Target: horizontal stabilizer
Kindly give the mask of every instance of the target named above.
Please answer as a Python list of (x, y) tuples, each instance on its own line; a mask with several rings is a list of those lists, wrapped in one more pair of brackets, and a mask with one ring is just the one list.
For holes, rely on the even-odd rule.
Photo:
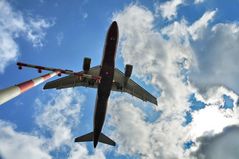
[[(89, 133), (85, 135), (75, 138), (75, 142), (84, 142), (91, 141), (95, 140), (93, 139), (94, 135), (93, 137), (93, 132)], [(102, 143), (110, 145), (115, 146), (116, 144), (114, 141), (102, 133), (101, 133), (99, 137), (99, 140), (98, 141)]]
[(75, 142), (80, 142), (93, 141), (93, 132), (89, 133), (85, 135), (75, 138)]
[(114, 141), (102, 133), (101, 133), (99, 137), (99, 142), (113, 146), (117, 145), (116, 144)]

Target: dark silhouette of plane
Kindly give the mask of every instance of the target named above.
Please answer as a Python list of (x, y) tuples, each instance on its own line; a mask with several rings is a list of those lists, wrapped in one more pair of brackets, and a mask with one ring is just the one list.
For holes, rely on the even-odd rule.
[(50, 89), (54, 88), (59, 89), (81, 86), (89, 87), (97, 89), (97, 93), (95, 110), (94, 115), (94, 128), (93, 132), (87, 134), (79, 137), (75, 138), (75, 142), (93, 141), (95, 148), (99, 142), (115, 146), (116, 144), (115, 142), (101, 132), (105, 119), (106, 112), (108, 99), (111, 91), (125, 92), (130, 94), (144, 101), (148, 101), (156, 105), (157, 105), (157, 99), (147, 91), (136, 83), (130, 77), (132, 73), (133, 66), (128, 64), (126, 65), (124, 73), (115, 67), (115, 59), (116, 51), (118, 43), (118, 26), (116, 21), (114, 21), (109, 28), (106, 37), (103, 57), (101, 65), (90, 68), (91, 58), (84, 58), (83, 67), (83, 71), (79, 72), (74, 72), (70, 70), (65, 70), (53, 68), (50, 68), (22, 63), (18, 63), (19, 68), (28, 67), (37, 68), (39, 73), (41, 70), (60, 71), (60, 74), (69, 74), (68, 76), (46, 83), (43, 89)]

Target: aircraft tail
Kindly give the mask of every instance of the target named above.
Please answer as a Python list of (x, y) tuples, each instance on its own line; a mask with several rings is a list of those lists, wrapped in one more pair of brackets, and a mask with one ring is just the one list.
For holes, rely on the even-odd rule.
[[(85, 135), (75, 138), (75, 142), (81, 142), (94, 141), (94, 133), (92, 132), (90, 133), (89, 133)], [(98, 139), (99, 142), (113, 146), (117, 145), (116, 144), (114, 141), (102, 133), (101, 133), (99, 137), (99, 141)]]

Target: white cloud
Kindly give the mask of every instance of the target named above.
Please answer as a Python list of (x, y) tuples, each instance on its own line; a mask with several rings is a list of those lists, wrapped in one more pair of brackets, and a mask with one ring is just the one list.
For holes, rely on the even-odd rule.
[[(156, 88), (161, 90), (161, 95), (158, 101), (159, 103), (159, 107), (163, 112), (159, 120), (151, 124), (147, 123), (143, 117), (144, 113), (135, 108), (123, 99), (110, 105), (115, 106), (112, 111), (113, 117), (120, 119), (121, 120), (114, 120), (112, 125), (117, 125), (115, 133), (119, 133), (118, 140), (122, 140), (119, 145), (119, 152), (123, 154), (128, 154), (140, 153), (143, 158), (184, 158), (184, 151), (182, 146), (186, 136), (187, 129), (181, 125), (184, 121), (184, 115), (189, 105), (188, 98), (193, 88), (189, 84), (185, 84), (183, 77), (180, 72), (182, 68), (187, 69), (191, 64), (192, 58), (190, 50), (187, 45), (185, 45), (173, 39), (171, 40), (165, 40), (158, 31), (154, 30), (154, 16), (150, 11), (143, 7), (136, 5), (132, 5), (125, 8), (122, 12), (115, 14), (114, 18), (118, 23), (121, 36), (120, 51), (125, 63), (129, 63), (134, 66), (134, 70), (133, 74), (144, 79), (149, 83), (154, 85)], [(133, 123), (139, 123), (134, 126), (128, 121), (133, 119)], [(123, 120), (128, 113), (130, 119), (126, 120)], [(132, 145), (136, 141), (141, 144)], [(139, 132), (136, 135), (130, 131)]]
[[(30, 158), (49, 159), (57, 157), (53, 155), (52, 156), (52, 152), (67, 151), (66, 153), (67, 158), (72, 159), (80, 158), (85, 159), (92, 159), (105, 158), (105, 150), (98, 146), (96, 151), (91, 154), (90, 155), (85, 143), (75, 143), (74, 140), (75, 136), (73, 135), (73, 131), (81, 125), (79, 124), (81, 107), (85, 99), (86, 98), (76, 90), (72, 89), (66, 89), (60, 91), (60, 90), (53, 94), (43, 96), (44, 100), (40, 98), (36, 100), (37, 111), (35, 115), (36, 115), (36, 123), (41, 129), (31, 134), (16, 131), (14, 126), (9, 123), (0, 120), (0, 140), (1, 144), (0, 149), (0, 156), (4, 159), (15, 159), (13, 158), (25, 159), (27, 155)], [(67, 150), (63, 149), (67, 147)]]
[(100, 149), (97, 147), (97, 149), (95, 149), (95, 151), (93, 155), (89, 155), (89, 153), (86, 147), (81, 145), (74, 145), (71, 149), (71, 151), (69, 155), (69, 159), (80, 159), (78, 158), (83, 159), (104, 159), (106, 158), (104, 152)]
[(40, 46), (41, 47), (43, 46), (43, 42), (42, 41), (44, 38), (46, 34), (44, 30), (48, 28), (54, 24), (54, 22), (50, 22), (45, 20), (46, 19), (36, 18), (28, 18), (26, 21), (27, 23), (25, 31), (25, 33), (27, 37), (27, 39), (31, 41), (34, 47)]
[(193, 40), (198, 40), (196, 39), (201, 38), (202, 35), (204, 30), (206, 29), (210, 21), (212, 21), (217, 11), (218, 10), (213, 10), (215, 11), (209, 11), (205, 12), (203, 16), (200, 19), (193, 23), (193, 25), (189, 27), (189, 31), (191, 35)]
[(36, 123), (46, 132), (50, 132), (51, 136), (46, 143), (48, 151), (61, 151), (63, 146), (67, 146), (69, 149), (69, 154), (68, 158), (71, 159), (81, 158), (84, 159), (90, 158), (91, 159), (105, 158), (104, 152), (105, 151), (98, 146), (96, 151), (90, 155), (85, 143), (75, 143), (73, 138), (78, 137), (73, 135), (73, 131), (78, 127), (80, 127), (81, 109), (83, 104), (85, 100), (85, 96), (81, 95), (76, 89), (66, 89), (62, 90), (58, 90), (58, 93), (50, 95), (47, 99), (51, 99), (47, 101), (43, 101), (37, 98), (36, 103), (38, 111), (36, 119)]
[[(181, 74), (181, 69), (178, 63), (182, 63), (182, 62), (187, 56), (186, 62), (183, 63), (183, 67), (189, 67), (191, 62), (193, 59), (190, 48), (180, 43), (175, 40), (168, 41), (163, 38), (160, 33), (153, 29), (153, 22), (154, 18), (150, 11), (138, 6), (131, 6), (122, 11), (121, 13), (114, 17), (118, 22), (122, 39), (120, 46), (120, 51), (125, 63), (131, 63), (134, 67), (134, 75), (146, 79), (147, 76), (151, 77), (147, 82), (153, 83), (157, 88), (162, 90), (161, 95), (159, 102), (159, 107), (161, 108), (171, 104), (181, 110), (177, 112), (181, 112), (186, 108), (176, 105), (182, 105), (187, 104), (186, 99), (190, 93), (189, 88), (191, 89), (191, 86), (184, 83)], [(180, 90), (181, 92), (179, 95), (176, 90)]]
[(209, 11), (205, 12), (201, 18), (193, 23), (192, 25), (188, 25), (187, 21), (183, 20), (174, 22), (173, 24), (169, 25), (162, 29), (162, 33), (172, 39), (176, 40), (176, 41), (185, 43), (188, 47), (187, 50), (190, 51), (193, 60), (190, 67), (190, 73), (189, 77), (191, 82), (198, 87), (202, 96), (211, 86), (216, 88), (222, 86), (231, 89), (238, 94), (239, 92), (239, 88), (237, 82), (239, 75), (238, 69), (235, 66), (237, 65), (238, 53), (239, 31), (239, 25), (236, 23), (221, 23), (213, 25), (209, 25), (214, 18), (218, 10)]
[(162, 17), (166, 19), (171, 20), (177, 16), (177, 8), (184, 3), (184, 0), (171, 0), (164, 2), (165, 3), (159, 5), (158, 7), (157, 5), (156, 11), (161, 13)]
[[(225, 23), (221, 24), (217, 24), (213, 26), (209, 26), (209, 22), (213, 20), (217, 10), (205, 12), (204, 15), (190, 26), (187, 23), (184, 19), (180, 22), (174, 22), (174, 24), (163, 29), (163, 33), (171, 38), (175, 39), (178, 41), (182, 41), (189, 45), (193, 51), (191, 52), (194, 56), (195, 62), (190, 66), (194, 66), (192, 72), (189, 76), (192, 82), (197, 85), (196, 89), (200, 91), (196, 93), (196, 98), (204, 102), (207, 106), (203, 109), (192, 113), (192, 122), (187, 126), (189, 131), (188, 138), (194, 141), (197, 145), (201, 143), (201, 141), (195, 139), (209, 134), (213, 136), (216, 134), (221, 133), (225, 127), (232, 125), (239, 125), (238, 108), (237, 109), (238, 102), (238, 88), (236, 80), (238, 71), (236, 70), (235, 65), (237, 57), (237, 53), (238, 33), (238, 25), (234, 23), (228, 24)], [(228, 95), (233, 101), (233, 109), (219, 109), (224, 103), (223, 95)], [(219, 149), (218, 151), (228, 153)]]
[(54, 149), (66, 144), (73, 142), (71, 134), (71, 130), (79, 124), (81, 106), (84, 101), (84, 97), (77, 92), (72, 90), (73, 89), (66, 89), (63, 91), (59, 91), (59, 93), (51, 97), (49, 97), (53, 99), (46, 102), (48, 103), (42, 103), (38, 98), (37, 101), (37, 106), (39, 110), (39, 114), (37, 114), (36, 121), (39, 126), (44, 129), (45, 129), (51, 133), (52, 135), (50, 143), (51, 143), (51, 149)]
[[(131, 5), (114, 15), (113, 19), (117, 21), (119, 25), (120, 35), (121, 39), (120, 44), (120, 51), (125, 63), (129, 63), (134, 66), (134, 70), (133, 74), (146, 81), (147, 83), (152, 84), (161, 91), (161, 97), (158, 99), (159, 105), (158, 109), (162, 111), (160, 118), (153, 123), (148, 123), (144, 117), (146, 114), (133, 106), (132, 101), (124, 97), (112, 100), (110, 111), (112, 118), (111, 125), (116, 125), (115, 130), (113, 133), (120, 144), (118, 150), (119, 154), (141, 155), (142, 158), (190, 158), (188, 151), (183, 150), (183, 143), (190, 140), (197, 142), (196, 138), (204, 135), (208, 132), (214, 135), (221, 132), (224, 127), (238, 123), (236, 104), (238, 98), (237, 94), (224, 86), (208, 87), (203, 93), (198, 91), (199, 88), (192, 85), (190, 80), (185, 79), (185, 75), (182, 71), (191, 71), (192, 67), (200, 66), (200, 60), (206, 60), (203, 56), (198, 56), (198, 50), (206, 43), (201, 40), (205, 40), (211, 27), (209, 23), (213, 20), (217, 10), (205, 12), (200, 18), (191, 25), (184, 19), (175, 22), (158, 31), (154, 29), (154, 22), (155, 18), (151, 11), (139, 5)], [(191, 125), (183, 126), (186, 111), (190, 110), (190, 103), (188, 103), (189, 96), (194, 92), (197, 97), (207, 104), (205, 109), (193, 113), (193, 120)], [(219, 109), (220, 105), (224, 103), (223, 94), (229, 95), (234, 101), (234, 109), (230, 110)], [(233, 26), (234, 34), (230, 33), (231, 36), (237, 38), (237, 26)], [(216, 31), (221, 24), (216, 24), (211, 30)], [(197, 48), (195, 46), (195, 41), (200, 41), (201, 45)], [(132, 145), (137, 140), (138, 144)], [(210, 66), (209, 62), (205, 69)], [(205, 115), (207, 120), (202, 119)], [(139, 132), (136, 136), (134, 132)], [(214, 116), (215, 120), (210, 119)], [(230, 59), (226, 62), (230, 63)], [(229, 30), (224, 28), (224, 31)], [(206, 77), (204, 81), (208, 80)], [(131, 123), (138, 123), (134, 125)]]
[(181, 120), (171, 119), (170, 118), (166, 119), (161, 118), (154, 123), (148, 123), (145, 118), (145, 113), (134, 105), (134, 100), (128, 98), (133, 98), (131, 97), (121, 96), (123, 97), (117, 99), (113, 98), (110, 102), (109, 112), (112, 118), (108, 121), (110, 125), (115, 127), (115, 129), (112, 133), (113, 137), (112, 138), (116, 141), (118, 146), (117, 153), (124, 155), (138, 155), (142, 158), (148, 159), (163, 158), (173, 158), (177, 157), (180, 158), (184, 158), (182, 145), (184, 137), (183, 135), (187, 132), (182, 131)]
[(56, 37), (58, 47), (59, 45), (60, 47), (64, 38), (64, 34), (61, 32), (59, 33), (58, 33)]
[(196, 40), (193, 44), (193, 46), (198, 63), (197, 64), (192, 72), (191, 78), (194, 83), (202, 90), (210, 86), (217, 86), (224, 85), (229, 88), (233, 90), (237, 93), (239, 93), (238, 80), (239, 76), (239, 72), (236, 66), (237, 66), (239, 56), (238, 52), (239, 48), (238, 46), (239, 40), (239, 25), (236, 23), (220, 23), (222, 24), (217, 24), (211, 28), (208, 28), (200, 39)]
[(199, 4), (204, 2), (204, 0), (195, 0), (194, 2), (195, 4)]
[(41, 46), (43, 45), (42, 41), (45, 36), (45, 29), (49, 28), (54, 23), (51, 23), (41, 18), (37, 18), (27, 17), (23, 15), (20, 11), (15, 11), (9, 3), (10, 2), (4, 1), (6, 0), (1, 0), (0, 3), (0, 72), (2, 73), (7, 65), (11, 62), (16, 60), (19, 55), (19, 49), (17, 44), (15, 40), (17, 38), (20, 36), (26, 37), (26, 39), (32, 42), (33, 46)]
[(238, 110), (224, 109), (220, 109), (218, 105), (210, 105), (203, 109), (199, 110), (192, 113), (192, 117), (193, 119), (189, 126), (191, 127), (190, 133), (192, 141), (199, 137), (206, 135), (212, 135), (217, 134), (222, 132), (224, 128), (228, 126), (233, 125), (239, 124), (238, 118), (239, 116), (234, 112), (238, 112)]
[[(202, 38), (205, 33), (205, 31), (207, 31), (209, 23), (213, 20), (216, 14), (217, 10), (212, 10), (214, 11), (206, 11), (198, 20), (194, 22), (190, 25), (188, 23), (185, 19), (183, 19), (180, 21), (176, 21), (169, 25), (168, 25), (161, 30), (161, 31), (163, 35), (167, 35), (170, 39), (173, 39), (179, 42), (182, 42), (188, 45), (189, 45), (189, 50), (191, 48), (190, 39), (194, 40), (198, 40)], [(193, 50), (191, 50), (190, 53), (193, 54)]]
[(195, 94), (196, 98), (201, 101), (207, 104), (208, 105), (217, 105), (222, 106), (224, 103), (223, 95), (226, 95), (230, 97), (233, 101), (233, 106), (235, 106), (236, 107), (238, 99), (238, 94), (237, 94), (233, 91), (225, 87), (221, 86), (220, 87), (216, 86), (215, 87), (211, 86), (211, 87), (206, 90), (206, 91), (198, 93)]
[(0, 144), (1, 142), (0, 151), (0, 158), (7, 159), (15, 159), (17, 155), (17, 159), (25, 159), (27, 155), (27, 158), (46, 159), (51, 159), (51, 157), (48, 153), (48, 152), (44, 147), (44, 145), (45, 139), (29, 134), (21, 132), (17, 132), (15, 129), (15, 126), (10, 123), (5, 122), (1, 120), (0, 121)]
[(7, 65), (10, 63), (8, 62), (15, 61), (18, 56), (19, 53), (17, 44), (15, 42), (12, 38), (11, 35), (8, 34), (1, 31), (0, 32), (1, 32), (0, 37), (0, 44), (1, 42), (0, 47), (0, 72), (2, 73)]
[[(111, 106), (109, 109), (110, 114), (112, 114), (112, 118), (108, 121), (110, 125), (114, 126), (117, 130), (113, 135), (112, 139), (117, 139), (117, 145), (119, 145), (119, 148), (118, 153), (123, 154), (128, 154), (126, 153), (135, 154), (135, 153), (142, 154), (147, 154), (148, 150), (150, 149), (150, 145), (148, 139), (150, 137), (150, 133), (149, 129), (151, 129), (149, 125), (144, 121), (144, 113), (140, 109), (133, 106), (132, 102), (133, 101), (123, 97), (118, 98), (117, 96), (117, 99), (111, 100), (113, 101), (108, 104)], [(137, 145), (136, 143), (135, 141), (137, 141)]]

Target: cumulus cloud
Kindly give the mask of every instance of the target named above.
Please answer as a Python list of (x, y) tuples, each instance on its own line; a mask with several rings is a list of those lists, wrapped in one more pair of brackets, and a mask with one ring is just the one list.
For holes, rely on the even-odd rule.
[(238, 80), (237, 80), (239, 76), (239, 72), (237, 68), (237, 60), (239, 55), (238, 53), (239, 47), (238, 49), (239, 35), (239, 25), (236, 23), (220, 23), (222, 24), (217, 24), (211, 28), (208, 28), (206, 32), (203, 34), (202, 38), (197, 40), (192, 44), (196, 55), (198, 60), (198, 64), (192, 72), (191, 79), (199, 88), (204, 89), (212, 85), (217, 86), (224, 85), (229, 88), (239, 93)]
[[(197, 20), (190, 25), (188, 23), (185, 19), (179, 20), (181, 21), (176, 21), (171, 24), (164, 27), (161, 31), (162, 34), (167, 36), (171, 39), (173, 39), (179, 42), (184, 43), (187, 45), (189, 45), (188, 49), (192, 49), (193, 49), (191, 45), (191, 40), (196, 40), (201, 39), (208, 28), (207, 28), (211, 21), (213, 21), (214, 18), (216, 14), (217, 10), (212, 10), (214, 11), (207, 11)], [(190, 50), (190, 54), (194, 54), (194, 50)], [(194, 63), (197, 61), (195, 60), (192, 62)]]
[[(174, 90), (179, 89), (182, 91), (181, 94), (183, 98), (188, 95), (187, 86), (183, 82), (182, 78), (177, 78), (181, 75), (179, 65), (180, 62), (184, 68), (188, 68), (193, 58), (190, 53), (190, 49), (173, 39), (172, 41), (168, 41), (163, 38), (160, 33), (153, 29), (154, 16), (150, 11), (142, 7), (138, 6), (130, 6), (113, 18), (119, 23), (120, 32), (122, 39), (120, 47), (120, 51), (125, 63), (130, 63), (134, 65), (134, 75), (142, 78), (146, 80), (147, 79), (157, 87), (157, 88), (162, 90), (159, 104), (161, 107), (160, 103), (164, 103), (164, 97), (168, 96), (165, 102), (169, 102), (170, 104), (177, 105), (174, 103), (182, 103), (182, 99), (175, 99), (178, 95)], [(186, 56), (188, 58), (184, 61)]]
[[(118, 153), (123, 154), (145, 154), (145, 156), (150, 149), (150, 145), (148, 139), (150, 135), (150, 131), (147, 131), (150, 129), (150, 125), (147, 124), (144, 120), (144, 114), (141, 109), (137, 108), (132, 104), (132, 100), (126, 97), (122, 97), (113, 100), (109, 104), (111, 105), (110, 110), (110, 114), (114, 114), (110, 120), (108, 121), (110, 125), (115, 126), (117, 130), (114, 135), (113, 133), (113, 138), (118, 139), (117, 143), (119, 147)], [(124, 100), (125, 101), (123, 104), (119, 104)], [(137, 145), (136, 143), (135, 141), (137, 141)]]
[(237, 159), (239, 155), (239, 150), (238, 152), (239, 144), (239, 138), (238, 133), (239, 135), (239, 130), (238, 126), (232, 126), (225, 128), (222, 133), (219, 134), (214, 136), (210, 136), (210, 135), (202, 137), (198, 139), (200, 142), (201, 143), (197, 151), (191, 154), (195, 157), (199, 159), (223, 159), (228, 158), (233, 159)]
[[(184, 152), (182, 146), (186, 136), (185, 135), (187, 129), (181, 125), (184, 121), (184, 114), (188, 107), (188, 98), (191, 93), (192, 88), (190, 84), (185, 84), (181, 70), (189, 67), (191, 62), (193, 59), (190, 48), (174, 39), (165, 40), (159, 31), (153, 29), (155, 17), (153, 16), (152, 12), (143, 7), (136, 5), (132, 5), (125, 8), (122, 12), (115, 14), (114, 19), (118, 21), (121, 36), (120, 51), (125, 63), (131, 63), (134, 67), (134, 74), (143, 79), (148, 83), (153, 84), (158, 91), (161, 90), (161, 95), (159, 99), (159, 109), (163, 111), (159, 120), (152, 124), (147, 123), (143, 117), (144, 113), (135, 108), (123, 99), (111, 105), (116, 105), (117, 110), (112, 109), (113, 116), (118, 117), (120, 120), (115, 119), (114, 124), (120, 127), (120, 131), (116, 126), (116, 132), (126, 131), (120, 136), (130, 136), (128, 137), (118, 137), (118, 141), (123, 139), (119, 145), (119, 152), (133, 154), (133, 152), (141, 154), (144, 158), (183, 158)], [(122, 123), (126, 114), (130, 114), (129, 117), (133, 116), (134, 123), (140, 123), (133, 127), (130, 123)], [(134, 128), (133, 132), (138, 132), (139, 136), (130, 133), (129, 126)], [(136, 140), (142, 144), (135, 144), (133, 148), (126, 145), (132, 145)]]
[(46, 139), (48, 139), (46, 143), (48, 151), (52, 152), (55, 151), (64, 151), (64, 147), (66, 147), (70, 150), (67, 150), (67, 158), (72, 159), (80, 158), (87, 159), (85, 158), (96, 159), (100, 158), (104, 159), (105, 157), (104, 153), (105, 151), (99, 147), (97, 147), (97, 150), (90, 155), (85, 143), (75, 143), (73, 138), (77, 137), (72, 133), (78, 127), (80, 127), (80, 122), (82, 105), (85, 100), (85, 96), (81, 95), (76, 89), (65, 89), (63, 90), (59, 90), (57, 94), (53, 94), (48, 97), (48, 102), (41, 99), (36, 100), (36, 103), (38, 111), (36, 119), (36, 122), (44, 132), (48, 132), (51, 136)]
[[(216, 47), (201, 40), (208, 36), (208, 30), (216, 31), (219, 26), (224, 26), (224, 24), (209, 25), (216, 15), (217, 10), (207, 11), (197, 20), (190, 25), (185, 19), (173, 23), (159, 30), (154, 29), (155, 16), (146, 8), (139, 5), (130, 5), (122, 11), (115, 14), (113, 19), (117, 21), (119, 25), (120, 35), (120, 51), (125, 63), (131, 63), (134, 67), (134, 75), (142, 79), (147, 83), (151, 84), (158, 90), (160, 90), (159, 107), (155, 109), (163, 111), (160, 118), (152, 123), (147, 122), (145, 113), (137, 108), (133, 108), (138, 104), (129, 104), (133, 102), (125, 97), (113, 99), (110, 110), (113, 118), (111, 122), (112, 126), (117, 125), (114, 133), (118, 133), (115, 137), (120, 143), (118, 149), (119, 154), (137, 154), (144, 158), (190, 158), (190, 153), (183, 149), (184, 142), (191, 140), (197, 144), (201, 141), (195, 140), (199, 137), (209, 133), (213, 135), (220, 133), (227, 126), (238, 124), (238, 119), (236, 105), (238, 98), (237, 94), (223, 85), (226, 83), (213, 87), (210, 84), (204, 92), (199, 91), (200, 85), (192, 85), (192, 76), (200, 78), (200, 75), (196, 76), (191, 73), (192, 69), (198, 66), (199, 70), (203, 72), (200, 60), (206, 60), (202, 56), (198, 56), (198, 50), (203, 49), (202, 45)], [(192, 123), (183, 127), (186, 111), (190, 110), (190, 104), (188, 101), (189, 97), (193, 92), (197, 98), (206, 103), (206, 108), (192, 113)], [(233, 109), (224, 110), (219, 107), (225, 102), (222, 95), (226, 94), (233, 99)], [(238, 33), (235, 25), (233, 34), (229, 34), (236, 38), (235, 33)], [(201, 42), (197, 49), (195, 43), (199, 41)], [(211, 64), (208, 60), (208, 65), (204, 66), (206, 70)], [(133, 146), (134, 141), (140, 142)], [(137, 135), (130, 132), (138, 132)], [(211, 121), (211, 117), (216, 119)], [(140, 123), (135, 125), (131, 124), (133, 123)], [(229, 59), (226, 63), (230, 63)], [(132, 122), (128, 122), (132, 118)], [(206, 55), (206, 50), (203, 50)], [(224, 28), (224, 31), (228, 30)]]
[(239, 117), (236, 113), (238, 112), (238, 110), (226, 109), (220, 109), (220, 105), (210, 105), (205, 108), (198, 111), (193, 112), (192, 115), (193, 120), (192, 121), (189, 125), (189, 127), (191, 127), (190, 133), (192, 141), (199, 137), (206, 135), (211, 134), (211, 135), (221, 133), (225, 127), (232, 125), (234, 125), (239, 124), (238, 117)]
[(96, 159), (100, 158), (105, 159), (104, 150), (100, 148), (91, 154), (90, 155), (85, 143), (74, 143), (74, 137), (73, 132), (79, 125), (81, 106), (85, 99), (86, 98), (76, 90), (72, 89), (67, 89), (48, 95), (44, 96), (44, 99), (40, 98), (36, 99), (36, 105), (37, 109), (36, 116), (36, 123), (40, 129), (31, 134), (29, 133), (19, 132), (15, 130), (15, 126), (10, 123), (5, 122), (0, 120), (0, 140), (1, 144), (0, 149), (0, 156), (4, 159), (12, 159), (16, 158), (16, 156), (20, 159), (25, 159), (26, 157), (43, 159), (50, 159), (56, 157), (53, 152), (65, 152), (67, 158), (72, 159), (81, 158), (85, 159), (87, 158)]
[(52, 134), (51, 141), (51, 145), (52, 149), (58, 148), (59, 147), (67, 143), (71, 143), (72, 138), (71, 129), (73, 129), (79, 122), (80, 110), (81, 106), (84, 101), (84, 97), (71, 89), (67, 89), (63, 91), (60, 91), (58, 95), (53, 95), (51, 100), (49, 100), (45, 103), (44, 101), (44, 103), (39, 99), (36, 101), (39, 113), (36, 118), (36, 122), (41, 128), (51, 132), (50, 133)]
[(70, 153), (68, 158), (71, 159), (80, 159), (78, 158), (83, 159), (104, 159), (106, 158), (104, 152), (105, 151), (103, 151), (97, 147), (97, 148), (94, 153), (95, 154), (90, 155), (88, 150), (85, 146), (79, 145), (74, 145), (71, 149)]
[(213, 10), (215, 11), (209, 11), (205, 12), (201, 18), (195, 22), (194, 22), (192, 26), (189, 27), (189, 31), (191, 35), (193, 40), (196, 40), (202, 36), (204, 30), (208, 28), (207, 27), (210, 21), (212, 21), (217, 11), (218, 10)]
[(0, 72), (3, 72), (5, 68), (11, 61), (15, 61), (19, 55), (19, 48), (15, 40), (17, 38), (20, 36), (24, 37), (31, 42), (32, 42), (33, 46), (41, 46), (43, 45), (42, 41), (45, 36), (45, 30), (54, 24), (42, 18), (36, 18), (24, 16), (20, 11), (16, 11), (7, 1), (3, 0), (1, 0), (0, 3)]
[(188, 50), (191, 49), (190, 53), (194, 60), (191, 64), (190, 69), (190, 73), (189, 77), (191, 82), (199, 89), (201, 93), (205, 93), (206, 90), (213, 87), (218, 87), (223, 86), (230, 89), (234, 91), (238, 94), (239, 90), (237, 83), (237, 79), (239, 74), (238, 70), (236, 66), (238, 55), (238, 49), (239, 25), (236, 23), (221, 23), (213, 25), (210, 25), (210, 23), (214, 18), (218, 10), (216, 9), (212, 11), (208, 11), (203, 14), (201, 18), (196, 21), (191, 25), (188, 25), (187, 20), (176, 21), (162, 29), (162, 34), (188, 45)]
[[(146, 118), (146, 114), (134, 104), (134, 100), (130, 97), (125, 96), (120, 98), (115, 99), (113, 98), (110, 103), (111, 107), (109, 107), (109, 113), (112, 117), (108, 122), (111, 126), (116, 127), (112, 134), (113, 136), (112, 138), (116, 141), (118, 146), (117, 153), (123, 155), (140, 156), (140, 158), (150, 159), (161, 158), (175, 158), (176, 156), (180, 158), (184, 158), (183, 151), (184, 151), (181, 145), (183, 143), (183, 132), (185, 133), (187, 132), (182, 131), (181, 121), (173, 120), (169, 119), (169, 123), (166, 119), (157, 120), (156, 122), (152, 123), (147, 122)], [(181, 135), (182, 139), (178, 139)], [(144, 106), (149, 106), (148, 104)], [(172, 124), (169, 126), (168, 124)], [(174, 136), (177, 135), (177, 137)]]
[(177, 16), (177, 8), (184, 3), (184, 0), (171, 0), (164, 2), (165, 3), (159, 5), (156, 9), (156, 11), (161, 13), (162, 17), (168, 20), (171, 20)]
[(196, 98), (201, 101), (208, 105), (215, 105), (222, 106), (224, 103), (223, 95), (226, 95), (230, 97), (233, 101), (233, 105), (235, 108), (238, 104), (238, 94), (235, 92), (223, 86), (211, 86), (210, 88), (206, 88), (208, 89), (202, 93), (199, 93), (201, 92), (195, 94)]
[(26, 158), (26, 156), (30, 158), (42, 159), (42, 158), (46, 159), (50, 159), (51, 157), (48, 153), (44, 146), (45, 139), (34, 135), (21, 132), (17, 132), (15, 129), (15, 126), (10, 123), (0, 120), (0, 144), (1, 142), (0, 151), (0, 157), (3, 159), (15, 159), (17, 155), (17, 158), (22, 159)]

